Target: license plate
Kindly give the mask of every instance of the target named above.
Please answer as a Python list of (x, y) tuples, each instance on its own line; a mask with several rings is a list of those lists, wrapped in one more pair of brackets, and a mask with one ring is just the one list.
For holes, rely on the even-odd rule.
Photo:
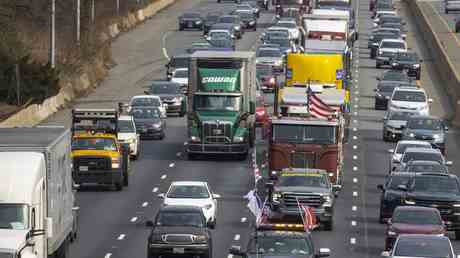
[(88, 166), (80, 166), (79, 169), (81, 171), (88, 171)]
[(184, 248), (173, 248), (173, 253), (178, 254), (184, 254), (185, 251)]
[(214, 129), (213, 132), (215, 134), (222, 134), (222, 130), (220, 129)]

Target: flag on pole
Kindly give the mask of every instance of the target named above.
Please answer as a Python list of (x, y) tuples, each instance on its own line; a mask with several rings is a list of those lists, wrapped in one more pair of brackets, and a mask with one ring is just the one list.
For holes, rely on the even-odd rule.
[(304, 205), (300, 205), (302, 210), (304, 214), (304, 227), (306, 231), (311, 231), (318, 227), (317, 219), (315, 214), (314, 213), (312, 208)]
[(338, 111), (334, 109), (325, 103), (312, 91), (311, 87), (308, 87), (307, 91), (308, 101), (308, 109), (310, 113), (311, 114), (315, 117), (322, 119), (326, 119), (333, 114)]
[(269, 207), (266, 205), (267, 199), (263, 202), (262, 201), (256, 190), (252, 190), (243, 197), (249, 201), (247, 205), (247, 206), (256, 219), (256, 225), (259, 225), (268, 221), (269, 213)]

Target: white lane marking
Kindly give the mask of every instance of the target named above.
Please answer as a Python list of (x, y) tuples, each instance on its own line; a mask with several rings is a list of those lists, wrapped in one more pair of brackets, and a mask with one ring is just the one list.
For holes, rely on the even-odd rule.
[(355, 103), (354, 108), (358, 108), (359, 106), (356, 104)]
[(358, 192), (356, 191), (353, 192), (353, 197), (358, 197)]
[(355, 97), (355, 100), (356, 102), (360, 100), (359, 99), (358, 97)]
[(177, 152), (176, 155), (178, 157), (182, 156), (182, 152)]
[(357, 160), (358, 156), (357, 158), (357, 155), (353, 155), (353, 160)]
[(170, 163), (169, 166), (171, 168), (175, 166), (175, 163)]
[(356, 243), (356, 238), (350, 238), (350, 244), (355, 245)]
[(357, 211), (357, 206), (352, 206), (352, 211)]
[(148, 202), (144, 202), (142, 205), (142, 207), (147, 207), (148, 206)]
[(357, 120), (353, 120), (353, 123), (357, 123), (358, 121)]
[(353, 114), (355, 115), (353, 116), (357, 116), (358, 114), (358, 112), (356, 110)]
[(106, 253), (104, 257), (105, 258), (110, 258), (112, 255), (112, 253)]
[(138, 220), (138, 217), (132, 217), (130, 220), (130, 222), (134, 223), (135, 222)]
[(158, 187), (154, 187), (152, 190), (153, 193), (155, 193), (160, 189)]
[(357, 171), (358, 169), (357, 165), (356, 167), (355, 165), (353, 168), (353, 171)]
[(239, 241), (241, 236), (238, 234), (237, 233), (234, 237), (234, 241)]
[(351, 220), (351, 226), (356, 226), (357, 224), (357, 222), (353, 220), (352, 222)]
[(242, 224), (243, 223), (247, 221), (247, 218), (246, 217), (242, 217), (241, 220)]
[(358, 183), (358, 179), (357, 178), (353, 178), (353, 183)]
[(162, 51), (165, 58), (169, 60), (170, 59), (168, 55), (167, 50), (166, 48), (162, 48)]
[(126, 235), (124, 234), (120, 234), (117, 239), (118, 240), (123, 240), (124, 239)]
[(160, 178), (163, 180), (167, 178), (167, 175), (165, 174), (163, 174)]
[(232, 254), (228, 254), (227, 258), (233, 258), (233, 255)]

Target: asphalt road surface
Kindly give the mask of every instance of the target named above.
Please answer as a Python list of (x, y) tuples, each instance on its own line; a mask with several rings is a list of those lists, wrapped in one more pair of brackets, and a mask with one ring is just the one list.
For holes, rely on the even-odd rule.
[[(248, 161), (237, 161), (213, 157), (207, 160), (189, 161), (182, 158), (183, 144), (186, 139), (185, 119), (168, 117), (166, 137), (163, 141), (143, 141), (140, 160), (133, 162), (129, 187), (118, 192), (92, 187), (83, 188), (76, 196), (80, 207), (79, 228), (79, 239), (71, 247), (72, 258), (142, 258), (146, 256), (148, 230), (144, 225), (146, 219), (150, 219), (156, 212), (161, 202), (157, 194), (165, 191), (171, 182), (177, 180), (207, 180), (214, 192), (224, 196), (219, 202), (217, 226), (213, 233), (213, 254), (215, 258), (228, 257), (228, 248), (232, 245), (245, 245), (253, 219), (245, 206), (246, 202), (242, 197), (255, 185)], [(344, 188), (335, 207), (334, 228), (332, 232), (313, 232), (317, 247), (329, 247), (332, 251), (331, 257), (378, 257), (383, 248), (384, 226), (378, 223), (379, 192), (375, 186), (383, 182), (387, 171), (389, 155), (386, 150), (394, 146), (381, 140), (381, 120), (383, 112), (373, 110), (373, 89), (376, 84), (375, 77), (384, 71), (375, 69), (375, 61), (369, 59), (369, 51), (366, 47), (371, 23), (367, 0), (356, 0), (360, 39), (355, 48), (353, 67), (354, 82), (352, 95), (353, 103), (350, 140), (345, 147), (346, 163)], [(137, 28), (119, 37), (113, 44), (113, 52), (118, 65), (110, 71), (109, 77), (89, 96), (79, 99), (75, 104), (79, 107), (114, 107), (118, 101), (126, 101), (133, 95), (142, 93), (144, 85), (153, 79), (165, 78), (164, 65), (167, 61), (166, 57), (183, 52), (193, 42), (202, 37), (201, 32), (193, 31), (177, 32), (177, 17), (185, 11), (199, 11), (203, 13), (217, 10), (230, 11), (233, 3), (218, 4), (214, 1), (180, 1)], [(399, 5), (399, 13), (408, 20), (409, 33), (408, 38), (410, 46), (424, 58), (421, 84), (434, 100), (432, 111), (434, 115), (449, 116), (452, 112), (445, 93), (436, 84), (437, 80), (429, 57), (424, 56), (421, 42), (403, 5)], [(255, 49), (259, 34), (273, 18), (273, 13), (263, 13), (259, 21), (258, 32), (248, 32), (237, 44), (239, 50)], [(447, 145), (449, 158), (454, 160), (458, 152), (457, 131), (451, 129)], [(69, 123), (70, 114), (68, 109), (59, 112), (45, 122)], [(458, 161), (451, 170), (455, 173), (460, 166)], [(454, 245), (460, 252), (460, 245), (454, 240)]]

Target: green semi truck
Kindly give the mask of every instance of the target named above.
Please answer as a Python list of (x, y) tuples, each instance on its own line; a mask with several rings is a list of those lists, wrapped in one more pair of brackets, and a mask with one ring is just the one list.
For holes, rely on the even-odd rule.
[(186, 149), (189, 159), (193, 159), (197, 154), (234, 154), (245, 160), (249, 149), (253, 146), (255, 138), (255, 121), (256, 87), (255, 57), (254, 52), (244, 52), (198, 51), (191, 55), (189, 65), (189, 84), (188, 99), (189, 103), (188, 118), (188, 140), (186, 144)]

